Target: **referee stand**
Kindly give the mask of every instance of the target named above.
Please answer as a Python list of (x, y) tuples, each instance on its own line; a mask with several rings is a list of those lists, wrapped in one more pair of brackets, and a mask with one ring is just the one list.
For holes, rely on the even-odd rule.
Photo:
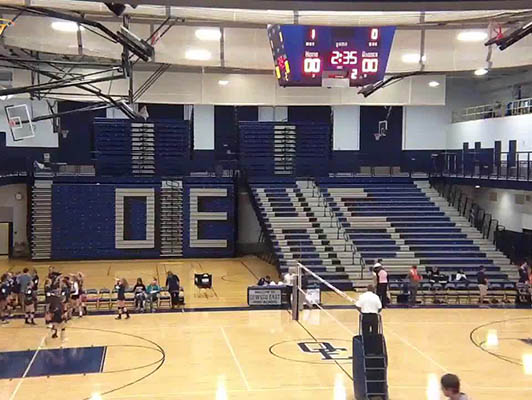
[(362, 322), (363, 314), (361, 313), (359, 319), (359, 334), (353, 337), (353, 369), (354, 391), (356, 400), (389, 400), (387, 377), (387, 372), (388, 360), (385, 339), (383, 334), (382, 321), (380, 314), (378, 314), (378, 333), (363, 335), (362, 330)]

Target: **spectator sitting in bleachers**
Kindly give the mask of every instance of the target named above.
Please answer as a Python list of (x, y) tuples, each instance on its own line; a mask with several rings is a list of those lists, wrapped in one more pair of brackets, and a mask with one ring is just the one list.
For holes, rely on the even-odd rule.
[(268, 286), (271, 282), (272, 281), (270, 276), (268, 274), (267, 276), (260, 278), (258, 282), (257, 281), (257, 286)]
[(444, 285), (448, 283), (448, 277), (444, 274), (441, 273), (438, 267), (427, 267), (426, 269), (427, 273), (427, 277), (428, 279), (431, 284), (436, 284), (436, 283)]
[(430, 266), (426, 266), (425, 269), (425, 277), (429, 282), (431, 284), (435, 283), (434, 274), (433, 268)]
[(135, 310), (138, 311), (144, 312), (144, 309), (146, 297), (146, 288), (141, 278), (139, 277), (133, 289), (134, 294), (135, 298)]
[(455, 282), (463, 282), (467, 283), (468, 281), (468, 279), (466, 275), (462, 269), (459, 269), (456, 274), (455, 277)]
[[(157, 304), (159, 294), (161, 290), (160, 286), (159, 286), (156, 278), (154, 278), (152, 282), (147, 288), (147, 300), (149, 304), (151, 313), (156, 311), (153, 306), (155, 304), (153, 303)], [(155, 308), (158, 306), (156, 304)]]
[(519, 282), (521, 283), (525, 283), (530, 282), (530, 277), (528, 264), (526, 260), (519, 266), (518, 270), (519, 276)]

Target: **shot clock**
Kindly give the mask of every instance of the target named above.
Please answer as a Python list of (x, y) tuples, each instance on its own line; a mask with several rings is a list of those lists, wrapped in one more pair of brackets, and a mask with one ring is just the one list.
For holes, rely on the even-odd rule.
[(342, 27), (287, 25), (268, 25), (268, 34), (274, 60), (275, 74), (281, 86), (322, 86), (322, 78), (326, 73), (329, 77), (333, 73), (349, 78), (349, 86), (361, 86), (383, 80), (395, 32), (395, 27)]

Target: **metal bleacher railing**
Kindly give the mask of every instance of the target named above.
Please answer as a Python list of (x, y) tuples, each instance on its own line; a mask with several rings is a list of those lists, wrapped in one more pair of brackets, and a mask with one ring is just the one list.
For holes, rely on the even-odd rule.
[(528, 114), (532, 113), (532, 98), (527, 98), (525, 99), (513, 100), (513, 101), (505, 103), (498, 102), (482, 105), (464, 108), (463, 110), (453, 112), (452, 121), (454, 123), (474, 120), (496, 118), (518, 115)]
[(493, 149), (484, 149), (479, 151), (469, 151), (465, 153), (462, 151), (451, 151), (441, 153), (443, 159), (439, 166), (431, 175), (439, 175), (448, 177), (467, 178), (490, 179), (495, 180), (532, 181), (532, 152), (528, 151), (518, 152), (501, 152), (500, 157), (496, 157)]
[(364, 270), (366, 264), (361, 252), (360, 252), (355, 244), (347, 232), (343, 227), (341, 221), (333, 210), (329, 205), (327, 199), (323, 195), (323, 193), (319, 190), (319, 186), (313, 184), (313, 197), (316, 193), (318, 197), (318, 203), (320, 206), (323, 202), (323, 216), (329, 215), (330, 219), (330, 227), (336, 226), (337, 232), (337, 239), (340, 239), (341, 234), (345, 242), (344, 247), (344, 251), (348, 251), (348, 246), (349, 244), (349, 249), (352, 255), (352, 260), (353, 266), (355, 261), (356, 255), (358, 255), (361, 268), (360, 273), (360, 279), (364, 279)]
[(436, 190), (447, 200), (449, 204), (457, 209), (461, 216), (465, 217), (473, 227), (474, 227), (481, 233), (484, 238), (490, 240), (497, 248), (497, 233), (505, 230), (505, 227), (499, 224), (498, 220), (493, 218), (491, 214), (488, 213), (471, 199), (456, 186), (447, 184), (435, 185)]

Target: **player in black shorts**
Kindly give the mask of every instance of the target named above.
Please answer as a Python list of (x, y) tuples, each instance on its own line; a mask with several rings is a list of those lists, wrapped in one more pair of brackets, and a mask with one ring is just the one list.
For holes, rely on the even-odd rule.
[(52, 338), (58, 338), (57, 332), (60, 331), (61, 340), (64, 340), (65, 328), (64, 308), (62, 302), (56, 302), (52, 301), (50, 305), (50, 312), (52, 316), (51, 318), (52, 326), (51, 333), (52, 331)]
[(115, 285), (115, 289), (117, 293), (117, 297), (118, 315), (115, 319), (121, 319), (122, 313), (126, 313), (126, 319), (129, 319), (130, 317), (129, 313), (126, 307), (125, 301), (126, 299), (125, 294), (126, 288), (127, 290), (128, 285), (127, 281), (123, 278), (117, 279)]
[(70, 305), (71, 297), (71, 285), (70, 278), (66, 275), (63, 279), (61, 286), (61, 293), (63, 305), (64, 313), (65, 313), (66, 321), (70, 320), (71, 318), (72, 313)]
[(25, 324), (36, 325), (34, 321), (35, 311), (35, 304), (37, 300), (37, 291), (35, 287), (30, 283), (27, 288), (24, 294), (25, 316)]

